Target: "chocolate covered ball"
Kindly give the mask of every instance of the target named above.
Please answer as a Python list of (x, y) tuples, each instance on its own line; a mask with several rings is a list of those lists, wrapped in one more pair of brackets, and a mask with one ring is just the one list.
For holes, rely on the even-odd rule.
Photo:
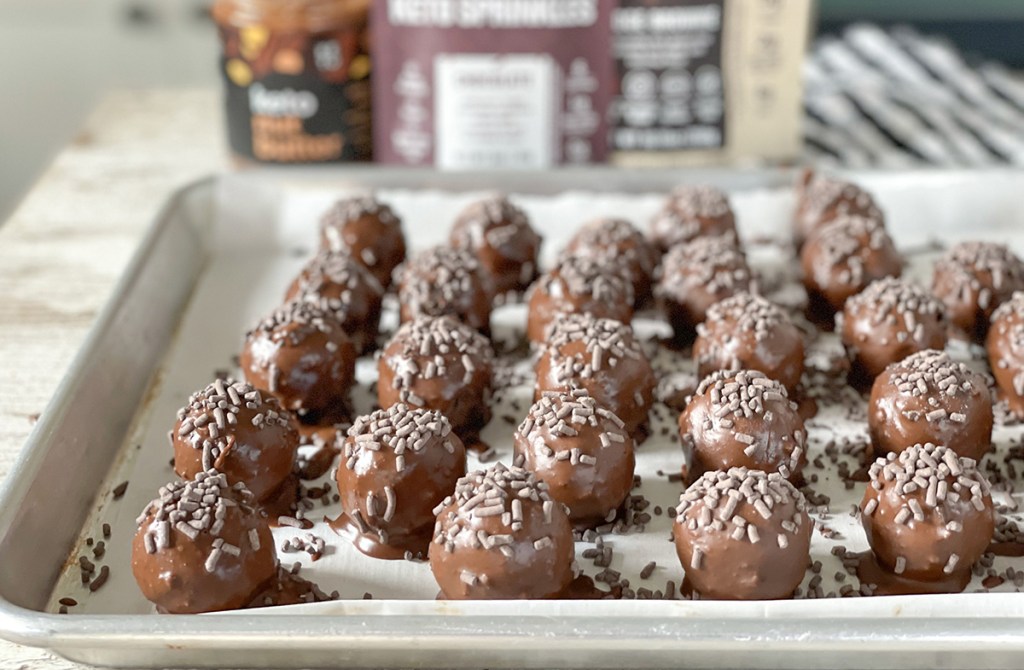
[(902, 273), (902, 259), (880, 220), (861, 216), (842, 216), (814, 230), (801, 250), (803, 281), (808, 297), (808, 314), (811, 320), (830, 329), (836, 313), (841, 311), (847, 299), (863, 290), (872, 281), (886, 277), (899, 277)]
[(736, 231), (735, 218), (726, 194), (715, 187), (707, 185), (681, 185), (674, 189), (662, 207), (651, 221), (648, 236), (659, 251), (665, 253), (674, 247), (691, 242), (702, 237), (726, 237), (734, 241), (738, 239)]
[(148, 504), (137, 521), (138, 529), (132, 543), (132, 572), (143, 595), (163, 612), (181, 614), (240, 609), (252, 601), (255, 595), (273, 580), (278, 569), (273, 537), (264, 514), (258, 510), (251, 493), (240, 483), (229, 485), (227, 476), (214, 470), (197, 473), (193, 480), (173, 482), (161, 487), (158, 498)]
[(756, 370), (781, 383), (791, 392), (798, 386), (804, 369), (804, 337), (783, 309), (762, 297), (744, 291), (716, 303), (708, 309), (705, 321), (697, 327), (697, 336), (693, 348), (693, 356), (698, 366), (698, 377), (702, 378), (717, 370)]
[(342, 326), (358, 353), (369, 353), (375, 348), (379, 325), (384, 289), (375, 277), (346, 251), (322, 250), (305, 266), (290, 286), (285, 297), (286, 302), (296, 300), (315, 303), (322, 309), (331, 313)]
[(1009, 408), (1017, 414), (1024, 414), (1024, 292), (1017, 292), (994, 312), (987, 338), (987, 351), (992, 373), (1002, 394), (1006, 398)]
[(955, 362), (944, 352), (929, 349), (909, 356), (888, 366), (875, 380), (870, 397), (868, 415), (869, 432), (875, 454), (899, 452), (916, 444), (932, 443), (945, 445), (959, 455), (979, 460), (990, 449), (993, 421), (991, 396), (983, 378), (963, 363)]
[(399, 218), (388, 205), (381, 203), (372, 197), (354, 197), (338, 201), (323, 216), (320, 223), (321, 229), (322, 247), (337, 251), (348, 250), (354, 258), (365, 266), (385, 289), (391, 287), (394, 270), (406, 259), (406, 244)]
[(178, 411), (176, 423), (170, 435), (174, 452), (174, 471), (184, 479), (189, 480), (212, 468), (224, 473), (232, 484), (241, 482), (261, 502), (272, 498), (292, 473), (299, 444), (298, 426), (291, 414), (284, 410), (276, 398), (260, 391), (249, 383), (218, 379), (190, 397), (187, 405)]
[(510, 202), (505, 196), (497, 195), (472, 203), (458, 216), (450, 233), (450, 242), (453, 247), (470, 252), (478, 258), (483, 271), (489, 275), (495, 295), (524, 291), (538, 276), (538, 256), (542, 241), (541, 237), (531, 226), (528, 218), (524, 211)]
[(795, 402), (790, 400), (784, 385), (757, 371), (716, 371), (701, 381), (694, 395), (678, 419), (679, 434), (694, 477), (707, 471), (743, 467), (777, 473), (792, 481), (798, 480), (806, 460), (807, 432)]
[(622, 420), (630, 434), (648, 423), (648, 415), (654, 401), (654, 393), (657, 381), (651, 365), (629, 326), (612, 319), (599, 319), (587, 314), (566, 315), (552, 324), (547, 340), (535, 364), (536, 380), (534, 399), (539, 401), (546, 392), (566, 392), (572, 389), (585, 389), (595, 400)]
[(952, 449), (931, 444), (914, 445), (900, 453), (878, 458), (869, 470), (870, 481), (861, 504), (861, 520), (871, 548), (882, 567), (904, 578), (925, 582), (942, 581), (959, 578), (962, 589), (970, 579), (971, 566), (980, 559), (994, 537), (995, 519), (989, 484), (973, 459), (958, 456)]
[(726, 471), (707, 472), (682, 494), (673, 525), (673, 539), (689, 585), (705, 599), (734, 600), (765, 600), (790, 598), (803, 579), (808, 565), (812, 526), (802, 494), (788, 481), (779, 474), (744, 468), (732, 468)]
[(332, 424), (347, 418), (350, 412), (349, 395), (355, 380), (356, 348), (333, 314), (314, 302), (292, 301), (272, 312), (247, 333), (239, 362), (247, 380), (255, 386), (276, 396), (285, 408), (296, 413), (305, 424)]
[(437, 317), (419, 317), (402, 325), (384, 349), (378, 360), (378, 402), (383, 408), (402, 402), (414, 407), (440, 411), (449, 420), (455, 432), (465, 441), (473, 441), (491, 417), (490, 398), (493, 379), (493, 355), (488, 340), (477, 331), (449, 316)]
[(451, 316), (489, 336), (492, 293), (489, 276), (485, 275), (476, 257), (469, 252), (438, 246), (426, 250), (416, 255), (402, 270), (399, 284), (400, 316), (403, 323), (421, 316)]
[(568, 508), (571, 521), (577, 525), (591, 526), (612, 520), (632, 489), (635, 463), (634, 444), (629, 432), (618, 417), (583, 391), (578, 390), (568, 393), (548, 393), (534, 404), (515, 434), (514, 447), (517, 461), (548, 485), (548, 491), (552, 499)]
[(638, 229), (625, 219), (607, 218), (590, 221), (580, 228), (570, 241), (563, 254), (568, 255), (586, 256), (608, 265), (618, 267), (632, 283), (634, 295), (634, 305), (639, 306), (652, 300), (652, 278), (659, 259), (658, 252)]
[(866, 217), (884, 223), (884, 216), (870, 194), (855, 184), (834, 178), (817, 174), (810, 170), (804, 170), (797, 186), (797, 208), (794, 220), (794, 237), (797, 247), (801, 247), (817, 228), (840, 217), (851, 216)]
[(700, 238), (690, 243), (674, 247), (663, 259), (662, 276), (656, 291), (659, 300), (678, 341), (682, 343), (692, 342), (696, 334), (696, 326), (706, 320), (707, 311), (712, 305), (741, 291), (754, 292), (756, 287), (753, 275), (743, 254), (735, 244), (726, 238)]
[(533, 473), (518, 467), (507, 467), (499, 463), (489, 470), (472, 472), (458, 482), (454, 493), (438, 507), (436, 533), (429, 550), (430, 567), (445, 598), (491, 600), (559, 598), (565, 594), (574, 578), (575, 548), (570, 521), (564, 506), (552, 500), (544, 483), (539, 481)]
[(865, 290), (849, 299), (844, 307), (841, 328), (841, 338), (851, 362), (850, 380), (856, 387), (869, 388), (874, 379), (889, 365), (902, 360), (911, 354), (928, 349), (944, 349), (947, 339), (947, 326), (942, 303), (921, 287), (893, 278), (886, 278), (871, 283)]
[(557, 266), (539, 278), (530, 288), (528, 295), (528, 313), (527, 336), (531, 342), (540, 343), (546, 341), (548, 328), (552, 323), (566, 314), (588, 313), (598, 318), (612, 318), (627, 324), (632, 320), (634, 299), (631, 282), (613, 267), (591, 258), (580, 256), (570, 256), (562, 259)]
[(463, 443), (453, 432), (450, 423), (439, 411), (415, 408), (401, 403), (357, 418), (348, 431), (336, 477), (344, 515), (343, 528), (360, 551), (377, 558), (400, 559), (410, 552), (414, 555), (425, 555), (432, 536), (435, 519), (434, 508), (455, 490), (456, 483), (466, 472), (466, 455)]
[(1024, 291), (1024, 262), (1003, 244), (983, 242), (964, 242), (954, 246), (934, 266), (932, 292), (944, 303), (949, 321), (967, 339), (984, 344), (992, 313), (1016, 291)]

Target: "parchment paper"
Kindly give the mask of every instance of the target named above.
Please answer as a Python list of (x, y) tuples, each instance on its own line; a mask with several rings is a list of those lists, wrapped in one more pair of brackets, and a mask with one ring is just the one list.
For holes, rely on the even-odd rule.
[[(71, 612), (152, 614), (153, 609), (137, 590), (130, 569), (130, 541), (135, 531), (135, 518), (161, 485), (174, 477), (166, 434), (189, 394), (210, 382), (218, 369), (230, 369), (248, 327), (279, 303), (289, 282), (316, 249), (318, 216), (345, 190), (292, 184), (283, 189), (255, 189), (249, 180), (227, 177), (221, 181), (211, 228), (211, 257), (146, 406), (97, 501), (80, 543), (53, 590), (49, 611), (56, 611), (59, 597), (71, 596), (80, 602)], [(343, 601), (274, 609), (300, 613), (419, 612), (539, 611), (553, 615), (576, 613), (610, 616), (654, 611), (669, 616), (871, 616), (1024, 613), (1024, 602), (1013, 595), (901, 597), (765, 603), (664, 602), (550, 602), (522, 604), (467, 604), (436, 602), (437, 588), (427, 563), (375, 560), (362, 555), (321, 521), (310, 532), (281, 527), (274, 531), (278, 548), (290, 537), (311, 532), (327, 540), (327, 553), (315, 563), (304, 553), (279, 553), (282, 563), (302, 562), (302, 576), (317, 582), (326, 591), (338, 590)], [(986, 239), (1007, 241), (1024, 253), (1024, 208), (1020, 207), (1024, 175), (1005, 172), (979, 179), (967, 175), (882, 174), (863, 181), (887, 211), (893, 236), (911, 261), (908, 276), (927, 285), (936, 251), (927, 251), (929, 240)], [(637, 470), (644, 484), (633, 492), (649, 499), (652, 519), (643, 533), (606, 535), (604, 542), (615, 550), (611, 567), (630, 581), (630, 587), (665, 591), (667, 579), (679, 584), (684, 576), (669, 538), (671, 521), (663, 511), (676, 504), (684, 485), (665, 476), (679, 471), (683, 457), (675, 433), (676, 412), (659, 403), (653, 416), (652, 435), (638, 450)], [(801, 298), (795, 267), (789, 248), (764, 238), (787, 239), (794, 196), (788, 189), (733, 192), (731, 197), (750, 258), (770, 296), (788, 304)], [(545, 237), (543, 259), (548, 264), (581, 222), (600, 216), (622, 216), (644, 227), (664, 196), (574, 192), (553, 197), (512, 194)], [(857, 552), (867, 548), (862, 529), (849, 510), (863, 496), (863, 483), (848, 491), (827, 457), (824, 470), (808, 465), (806, 476), (819, 475), (813, 489), (832, 498), (827, 513), (812, 515), (837, 534), (831, 539), (815, 532), (811, 559), (821, 561), (822, 590), (827, 594), (857, 580), (846, 575), (838, 584), (833, 576), (842, 569), (831, 551), (836, 544)], [(412, 249), (443, 241), (456, 212), (482, 193), (378, 191), (403, 218)], [(506, 463), (511, 459), (511, 436), (530, 404), (532, 380), (505, 397), (482, 436)], [(809, 460), (822, 453), (826, 440), (866, 442), (866, 423), (848, 421), (839, 407), (824, 405), (809, 425)], [(93, 556), (85, 538), (103, 539), (99, 528), (106, 522), (113, 528), (103, 558), (93, 562), (110, 566), (109, 583), (92, 594), (80, 582), (77, 556)], [(495, 336), (505, 338), (525, 327), (525, 307), (513, 304), (495, 311)], [(360, 413), (374, 405), (367, 388), (377, 373), (372, 358), (360, 360), (354, 402)], [(679, 354), (659, 347), (653, 363), (663, 377), (692, 371), (692, 364)], [(808, 352), (811, 366), (821, 366), (842, 350), (832, 335), (817, 338)], [(669, 332), (655, 312), (640, 314), (634, 324), (642, 340)], [(1012, 441), (1020, 442), (1023, 428), (996, 426), (994, 459), (1000, 460)], [(577, 560), (587, 575), (601, 571), (581, 555), (592, 544), (577, 544)], [(339, 505), (318, 505), (308, 517), (337, 516)], [(123, 480), (131, 482), (121, 500), (111, 500), (108, 490)], [(994, 567), (999, 573), (1009, 564), (1024, 570), (1024, 559), (998, 558)], [(382, 329), (393, 332), (396, 322), (393, 299)], [(641, 579), (638, 572), (651, 560), (658, 564), (649, 579)], [(953, 347), (956, 356), (967, 359), (972, 353), (965, 347)], [(481, 467), (475, 455), (470, 455), (469, 469)], [(994, 591), (1016, 591), (1012, 581)], [(858, 465), (853, 458), (843, 457), (854, 471)], [(244, 614), (265, 614), (272, 610), (248, 610)], [(1010, 503), (1009, 496), (1000, 494), (996, 502)], [(521, 404), (518, 412), (509, 405), (514, 398)], [(966, 591), (980, 589), (978, 577)], [(528, 359), (517, 365), (529, 373)], [(806, 595), (811, 572), (802, 587)], [(369, 592), (375, 600), (361, 600)]]

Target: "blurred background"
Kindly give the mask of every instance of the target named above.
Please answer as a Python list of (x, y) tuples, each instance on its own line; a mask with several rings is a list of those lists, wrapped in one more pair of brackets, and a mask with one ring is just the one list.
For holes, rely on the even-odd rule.
[[(1, 222), (59, 149), (73, 139), (83, 120), (105, 91), (115, 88), (219, 87), (221, 79), (216, 66), (219, 47), (207, 0), (4, 0), (0, 5), (0, 90), (6, 91), (0, 102), (0, 203)], [(907, 25), (921, 34), (947, 39), (961, 50), (969, 61), (992, 60), (1017, 70), (1024, 69), (1024, 2), (1019, 0), (820, 0), (812, 28), (813, 46), (827, 45), (831, 36), (842, 36), (851, 24), (870, 22), (882, 26)]]

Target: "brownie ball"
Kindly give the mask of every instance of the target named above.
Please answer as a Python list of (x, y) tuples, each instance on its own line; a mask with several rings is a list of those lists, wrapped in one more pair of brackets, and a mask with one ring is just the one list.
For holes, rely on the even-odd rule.
[(286, 302), (295, 300), (315, 303), (322, 309), (331, 313), (342, 326), (358, 353), (368, 353), (375, 349), (378, 332), (384, 289), (375, 277), (346, 251), (322, 250), (305, 266), (290, 286), (285, 297)]
[(453, 316), (484, 334), (489, 336), (492, 292), (489, 278), (483, 271), (476, 257), (469, 252), (438, 246), (417, 254), (402, 270), (399, 285), (400, 316), (403, 323), (421, 316)]
[(450, 244), (455, 248), (469, 252), (478, 258), (483, 272), (489, 275), (495, 295), (524, 291), (538, 276), (538, 259), (542, 238), (531, 226), (528, 218), (524, 211), (510, 202), (505, 196), (497, 195), (470, 204), (458, 217), (450, 233)]
[(962, 589), (970, 579), (971, 567), (986, 550), (993, 538), (995, 519), (989, 484), (973, 459), (958, 456), (952, 449), (931, 444), (913, 446), (897, 454), (891, 453), (876, 460), (869, 470), (870, 481), (861, 504), (861, 519), (871, 548), (881, 567), (907, 579), (928, 582), (960, 578)]
[(815, 229), (835, 219), (846, 216), (866, 217), (884, 223), (884, 216), (870, 194), (855, 184), (834, 178), (817, 174), (810, 170), (804, 170), (797, 186), (797, 208), (794, 221), (794, 241), (799, 249)]
[(790, 598), (803, 579), (809, 562), (809, 551), (813, 525), (808, 516), (803, 495), (780, 474), (742, 468), (732, 468), (726, 471), (707, 472), (682, 494), (673, 525), (673, 539), (688, 582), (702, 598), (725, 600), (762, 600)]
[(552, 500), (545, 483), (538, 481), (533, 473), (518, 467), (509, 468), (499, 463), (489, 470), (472, 472), (458, 482), (454, 493), (438, 506), (436, 533), (429, 550), (429, 563), (445, 599), (549, 599), (563, 597), (574, 578), (575, 548), (569, 517), (563, 505)]
[(990, 449), (993, 424), (993, 411), (990, 393), (982, 377), (962, 363), (955, 362), (944, 352), (929, 349), (916, 353), (888, 366), (875, 380), (870, 396), (868, 416), (869, 431), (875, 454), (899, 452), (916, 444), (932, 443), (945, 445), (959, 455), (979, 460)]
[(572, 238), (563, 255), (586, 256), (606, 264), (620, 268), (632, 284), (634, 295), (634, 306), (638, 307), (652, 300), (652, 278), (659, 259), (659, 253), (638, 229), (624, 219), (606, 218), (591, 221), (583, 225)]
[(795, 402), (789, 400), (785, 386), (757, 371), (716, 371), (701, 381), (696, 392), (678, 419), (679, 434), (694, 477), (708, 471), (741, 467), (779, 473), (788, 480), (799, 480), (806, 458), (807, 432)]
[(1024, 262), (1003, 244), (980, 242), (963, 242), (952, 247), (943, 258), (936, 262), (933, 276), (932, 291), (945, 305), (949, 321), (965, 338), (980, 343), (984, 343), (992, 315), (998, 307), (1017, 291), (1024, 291)]
[(673, 247), (688, 243), (702, 237), (726, 237), (734, 241), (738, 240), (734, 214), (725, 193), (711, 185), (681, 185), (674, 189), (662, 207), (651, 221), (648, 235), (651, 241), (661, 253), (666, 253)]
[(212, 468), (224, 473), (232, 484), (241, 482), (261, 502), (272, 498), (292, 473), (299, 444), (298, 426), (291, 414), (284, 410), (277, 399), (260, 391), (249, 383), (218, 379), (189, 398), (188, 404), (177, 412), (177, 421), (170, 435), (174, 452), (174, 471), (184, 479), (189, 480)]
[(321, 244), (323, 248), (339, 251), (348, 250), (354, 258), (365, 266), (385, 289), (391, 287), (394, 270), (406, 259), (406, 244), (399, 218), (388, 205), (381, 203), (372, 197), (355, 197), (338, 201), (321, 218)]
[(552, 499), (568, 507), (570, 520), (575, 524), (589, 527), (612, 520), (632, 489), (635, 463), (634, 443), (622, 421), (612, 412), (581, 390), (568, 393), (547, 393), (533, 405), (515, 434), (514, 447), (517, 462), (546, 483)]
[(902, 273), (903, 261), (880, 220), (861, 216), (841, 216), (813, 231), (801, 251), (803, 281), (808, 297), (808, 317), (815, 322), (831, 330), (835, 314), (842, 310), (847, 299), (863, 290), (872, 281), (886, 277), (899, 277)]
[(567, 315), (553, 323), (548, 332), (548, 339), (535, 363), (536, 382), (534, 399), (539, 401), (546, 392), (565, 392), (577, 388), (586, 390), (598, 403), (610, 410), (625, 424), (627, 432), (631, 434), (647, 424), (657, 382), (652, 367), (629, 326), (612, 319), (599, 319), (587, 314)]
[(292, 301), (277, 309), (258, 323), (255, 328), (248, 332), (240, 358), (240, 364), (247, 380), (255, 386), (277, 397), (285, 408), (293, 412), (306, 424), (332, 424), (346, 419), (350, 413), (350, 391), (355, 382), (355, 364), (357, 353), (350, 338), (331, 312), (326, 311), (318, 304), (306, 301)]
[(994, 312), (987, 338), (987, 351), (992, 373), (1002, 394), (1006, 399), (1010, 410), (1018, 414), (1024, 414), (1024, 292), (1017, 292)]
[(465, 441), (472, 442), (491, 418), (490, 399), (493, 377), (493, 355), (488, 340), (477, 331), (449, 316), (437, 317), (419, 317), (402, 325), (384, 349), (378, 360), (378, 403), (385, 408), (402, 402), (411, 406), (439, 411), (450, 421), (454, 431)]
[(727, 238), (700, 238), (693, 242), (672, 248), (663, 260), (662, 277), (655, 292), (679, 343), (691, 343), (695, 337), (697, 325), (705, 321), (708, 309), (714, 304), (741, 291), (756, 292), (754, 277), (741, 250)]
[(543, 343), (547, 338), (547, 330), (551, 323), (567, 314), (588, 313), (598, 318), (611, 318), (627, 324), (632, 321), (634, 297), (631, 282), (613, 267), (591, 258), (580, 256), (571, 256), (562, 259), (556, 267), (539, 278), (531, 287), (527, 295), (528, 305), (527, 336), (532, 343)]
[(697, 336), (693, 348), (693, 356), (697, 364), (699, 379), (717, 370), (756, 370), (781, 383), (791, 392), (798, 386), (804, 369), (804, 337), (783, 309), (762, 297), (744, 291), (716, 303), (708, 309), (706, 320), (697, 327)]
[(425, 556), (432, 537), (435, 519), (434, 508), (455, 490), (456, 483), (466, 472), (466, 453), (463, 443), (453, 432), (450, 423), (439, 411), (415, 408), (401, 403), (356, 419), (344, 442), (341, 465), (336, 469), (336, 480), (344, 514), (343, 529), (360, 551), (376, 558), (401, 559), (410, 553)]
[(158, 498), (148, 504), (137, 521), (138, 529), (133, 539), (131, 561), (133, 575), (143, 595), (161, 611), (174, 614), (185, 614), (240, 609), (252, 601), (255, 595), (274, 579), (278, 567), (273, 537), (265, 516), (256, 506), (251, 493), (240, 483), (229, 485), (227, 476), (212, 469), (197, 473), (194, 479), (173, 482), (161, 487)]
[(911, 354), (928, 349), (944, 349), (947, 339), (947, 326), (943, 304), (921, 287), (893, 278), (885, 278), (871, 283), (865, 290), (848, 300), (842, 313), (841, 338), (851, 362), (850, 382), (860, 388), (869, 388), (873, 381), (889, 365), (900, 361)]

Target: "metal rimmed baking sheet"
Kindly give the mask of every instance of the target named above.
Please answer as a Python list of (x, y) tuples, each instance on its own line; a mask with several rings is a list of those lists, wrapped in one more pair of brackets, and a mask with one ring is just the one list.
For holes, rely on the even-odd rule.
[[(315, 606), (198, 617), (151, 617), (125, 571), (130, 521), (160, 483), (172, 476), (164, 434), (176, 408), (238, 349), (245, 327), (277, 302), (289, 278), (315, 246), (315, 217), (333, 198), (352, 189), (376, 188), (404, 214), (415, 247), (443, 238), (457, 208), (484, 189), (499, 187), (516, 195), (547, 237), (546, 254), (557, 251), (577, 223), (596, 215), (624, 215), (642, 224), (675, 182), (713, 180), (732, 191), (745, 236), (777, 235), (791, 205), (790, 174), (621, 172), (600, 170), (563, 173), (459, 176), (410, 171), (255, 173), (222, 177), (193, 186), (173, 198), (40, 425), (5, 492), (0, 520), (0, 594), (5, 598), (0, 619), (9, 636), (94, 663), (167, 665), (292, 664), (491, 666), (704, 664), (821, 666), (856, 659), (858, 665), (900, 663), (925, 666), (937, 657), (928, 652), (963, 653), (968, 665), (993, 665), (1004, 651), (1024, 644), (1011, 634), (1024, 611), (1014, 594), (742, 604), (673, 602), (435, 603), (428, 575), (406, 592), (397, 581), (409, 565), (349, 562), (360, 567), (322, 581), (314, 568), (307, 573), (350, 600)], [(932, 237), (1007, 239), (1021, 245), (1024, 217), (1016, 206), (1024, 177), (1015, 173), (922, 173), (854, 175), (876, 193), (889, 214), (896, 241), (908, 249)], [(40, 614), (71, 585), (58, 580), (65, 559), (81, 554), (84, 535), (96, 536), (99, 523), (111, 522), (115, 533), (107, 542), (113, 578), (68, 617)], [(664, 518), (647, 530), (664, 544), (658, 566), (677, 581), (683, 574), (673, 561)], [(488, 435), (502, 453), (499, 437), (514, 429), (497, 413)], [(661, 506), (680, 486), (654, 478), (661, 488), (649, 494)], [(630, 536), (611, 536), (624, 556), (637, 554)], [(755, 261), (779, 267), (768, 246), (754, 250)], [(109, 490), (127, 478), (131, 483), (123, 499), (111, 501)], [(359, 601), (362, 591), (402, 599)], [(676, 454), (665, 448), (665, 459), (663, 468), (678, 467)], [(981, 650), (997, 639), (1002, 644), (988, 657)], [(838, 499), (833, 506), (836, 517), (846, 513)], [(513, 307), (499, 318), (519, 319)]]

